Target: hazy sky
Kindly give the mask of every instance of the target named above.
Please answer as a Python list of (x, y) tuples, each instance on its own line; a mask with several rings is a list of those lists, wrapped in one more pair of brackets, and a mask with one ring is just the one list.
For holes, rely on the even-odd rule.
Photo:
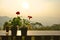
[(30, 15), (34, 18), (30, 19), (36, 21), (36, 20), (42, 22), (44, 24), (49, 24), (60, 23), (59, 19), (60, 21), (60, 0), (0, 0), (0, 16), (7, 16), (12, 17), (16, 16), (15, 12), (16, 14), (16, 11), (20, 11), (21, 15), (21, 16), (26, 17), (29, 15)]

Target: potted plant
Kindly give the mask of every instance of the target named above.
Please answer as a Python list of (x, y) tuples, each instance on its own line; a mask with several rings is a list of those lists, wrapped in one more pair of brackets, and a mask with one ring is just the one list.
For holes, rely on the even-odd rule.
[(16, 36), (17, 32), (17, 26), (21, 26), (22, 22), (21, 24), (21, 19), (18, 15), (20, 14), (20, 12), (16, 12), (17, 16), (16, 18), (15, 16), (11, 22), (12, 28), (11, 26), (11, 31), (13, 36)]

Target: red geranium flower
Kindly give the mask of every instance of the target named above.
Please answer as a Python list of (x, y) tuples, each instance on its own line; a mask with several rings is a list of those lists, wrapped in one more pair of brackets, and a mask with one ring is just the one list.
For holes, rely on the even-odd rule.
[(17, 11), (16, 14), (19, 15), (20, 13), (21, 12)]
[(28, 16), (29, 20), (31, 20), (29, 19), (33, 17), (32, 16)]

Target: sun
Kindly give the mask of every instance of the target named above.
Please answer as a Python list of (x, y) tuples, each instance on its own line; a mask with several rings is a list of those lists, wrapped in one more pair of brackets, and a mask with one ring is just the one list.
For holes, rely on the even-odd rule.
[(28, 9), (29, 8), (29, 4), (27, 2), (23, 2), (22, 5), (22, 6), (24, 9)]

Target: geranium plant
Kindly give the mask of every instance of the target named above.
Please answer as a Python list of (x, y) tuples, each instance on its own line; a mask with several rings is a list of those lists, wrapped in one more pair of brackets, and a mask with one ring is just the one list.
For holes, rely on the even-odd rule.
[[(29, 21), (32, 17), (33, 16), (28, 16), (29, 20), (25, 19), (23, 17), (23, 19), (19, 16), (17, 15), (20, 15), (20, 12), (18, 11), (16, 12), (17, 16), (17, 17), (15, 17), (11, 20), (9, 21), (10, 23), (11, 28), (13, 26), (17, 26), (18, 24), (19, 27), (25, 24), (25, 25), (29, 25), (31, 23)], [(23, 21), (22, 22), (22, 20), (23, 20)], [(5, 28), (5, 27), (4, 26), (4, 28)]]

